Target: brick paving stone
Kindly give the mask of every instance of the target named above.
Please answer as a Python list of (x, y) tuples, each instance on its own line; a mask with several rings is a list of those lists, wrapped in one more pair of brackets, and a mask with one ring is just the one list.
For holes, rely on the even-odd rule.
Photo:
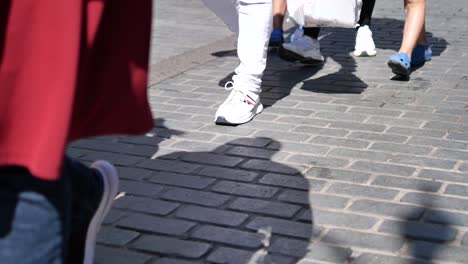
[(452, 169), (456, 165), (456, 161), (443, 159), (433, 158), (422, 157), (418, 156), (402, 155), (396, 155), (388, 161), (392, 163), (403, 164), (411, 165), (415, 166), (436, 168), (445, 169)]
[(234, 157), (219, 155), (208, 153), (188, 153), (183, 155), (182, 156), (182, 160), (186, 161), (204, 163), (214, 165), (218, 165), (230, 167), (234, 167), (244, 160), (242, 158)]
[(197, 176), (166, 172), (154, 172), (148, 181), (159, 184), (171, 185), (196, 189), (204, 189), (215, 181), (215, 179), (213, 179)]
[(176, 203), (159, 200), (144, 198), (146, 197), (125, 196), (115, 201), (114, 206), (115, 208), (131, 210), (143, 213), (161, 215), (167, 215), (173, 211), (181, 205)]
[(321, 207), (338, 208), (344, 208), (350, 199), (341, 196), (338, 196), (322, 194), (310, 194), (307, 192), (290, 190), (286, 190), (277, 198), (282, 201), (308, 205)]
[(465, 161), (468, 160), (468, 151), (462, 151), (446, 149), (437, 149), (435, 153), (433, 155), (436, 157), (448, 159), (459, 160)]
[(441, 242), (449, 242), (454, 240), (458, 232), (454, 229), (443, 225), (431, 224), (416, 222), (407, 222), (399, 221), (387, 220), (382, 223), (379, 229), (380, 232), (392, 234), (401, 235), (407, 238), (422, 240), (426, 241)]
[(387, 199), (392, 200), (400, 191), (389, 189), (376, 187), (361, 185), (350, 184), (344, 183), (334, 183), (327, 191), (328, 193), (332, 193), (345, 195), (349, 195), (355, 197), (366, 197), (382, 199)]
[[(251, 263), (249, 261), (253, 260), (255, 253), (249, 251), (238, 249), (225, 247), (220, 247), (213, 251), (207, 258), (207, 260), (214, 263), (223, 264)], [(293, 258), (274, 255), (268, 252), (268, 254), (262, 259), (263, 263), (288, 264), (294, 263)]]
[(172, 188), (165, 192), (162, 196), (162, 198), (174, 201), (191, 203), (194, 204), (208, 206), (219, 206), (223, 204), (228, 200), (229, 200), (230, 196), (213, 193), (209, 192), (190, 190), (191, 189), (176, 188)]
[(355, 163), (354, 163), (351, 168), (358, 170), (366, 171), (370, 172), (379, 173), (385, 173), (404, 176), (409, 176), (413, 174), (415, 170), (414, 168), (405, 166), (396, 165), (380, 163), (364, 161), (359, 161)]
[(365, 140), (370, 141), (379, 141), (397, 143), (401, 143), (405, 142), (408, 138), (407, 136), (396, 135), (386, 134), (371, 133), (363, 132), (353, 132), (347, 137), (349, 138)]
[(443, 225), (450, 225), (467, 226), (468, 228), (468, 214), (460, 213), (456, 213), (438, 210), (429, 210), (425, 217), (425, 221), (433, 223), (435, 223)]
[(468, 197), (468, 186), (459, 185), (451, 184), (449, 185), (448, 185), (444, 193), (447, 194), (462, 196)]
[(367, 148), (370, 144), (370, 142), (368, 141), (352, 139), (337, 138), (331, 137), (320, 136), (316, 136), (309, 141), (311, 143), (322, 145), (338, 146), (340, 147), (353, 148), (363, 149)]
[(291, 217), (295, 215), (299, 211), (301, 207), (296, 205), (269, 201), (255, 199), (243, 198), (238, 198), (231, 204), (229, 206), (230, 209), (238, 210), (247, 212), (256, 213), (274, 216), (285, 217)]
[(450, 261), (458, 263), (465, 263), (468, 256), (468, 252), (465, 247), (458, 247), (422, 241), (415, 241), (411, 243), (411, 244), (408, 250), (410, 254), (412, 254), (416, 257), (418, 257), (435, 261), (435, 260)]
[(124, 179), (137, 180), (141, 180), (146, 178), (149, 177), (152, 172), (148, 170), (141, 169), (129, 167), (116, 167), (118, 171), (119, 175), (120, 178)]
[(412, 192), (405, 194), (401, 200), (403, 202), (415, 204), (420, 205), (431, 205), (436, 208), (446, 209), (463, 210), (468, 211), (468, 199), (461, 199), (441, 196), (439, 195), (435, 195), (424, 193), (410, 193)]
[(309, 244), (309, 242), (302, 240), (291, 239), (285, 238), (280, 238), (273, 243), (270, 250), (275, 253), (291, 256), (299, 258), (305, 257), (309, 259), (324, 261), (329, 261), (333, 263), (345, 263), (351, 256), (352, 250), (348, 248), (337, 247), (323, 244), (315, 243)]
[(327, 155), (334, 156), (352, 158), (357, 158), (355, 159), (374, 161), (379, 162), (383, 162), (389, 160), (394, 157), (394, 155), (389, 153), (380, 152), (374, 151), (367, 151), (354, 149), (340, 148), (333, 148)]
[(303, 165), (310, 165), (324, 167), (332, 167), (339, 168), (344, 167), (349, 164), (349, 161), (344, 159), (338, 158), (326, 157), (314, 156), (310, 155), (296, 154), (298, 155), (293, 155), (288, 158), (287, 161), (293, 163), (295, 163)]
[(142, 168), (173, 172), (180, 173), (191, 173), (193, 172), (201, 166), (193, 164), (177, 161), (163, 160), (160, 159), (156, 160), (144, 160), (136, 165)]
[(116, 228), (108, 227), (105, 226), (100, 229), (97, 238), (96, 242), (115, 246), (123, 246), (125, 245), (136, 238), (140, 235), (138, 232)]
[(123, 250), (118, 248), (114, 248), (98, 245), (96, 248), (95, 259), (95, 263), (100, 264), (127, 264), (131, 263), (138, 264), (144, 264), (148, 262), (152, 257), (151, 255), (148, 255), (131, 251)]
[(315, 167), (313, 167), (305, 173), (305, 177), (312, 177), (322, 179), (335, 180), (352, 182), (357, 183), (363, 183), (367, 182), (370, 177), (370, 174), (361, 172), (343, 170)]
[(341, 227), (346, 227), (356, 229), (369, 229), (377, 223), (377, 218), (371, 217), (355, 214), (336, 212), (314, 209), (312, 214), (312, 210), (307, 210), (300, 215), (299, 219), (302, 220), (309, 221), (313, 220), (314, 224), (320, 225)]
[(430, 264), (430, 262), (422, 260), (418, 260), (414, 259), (397, 257), (382, 255), (373, 254), (365, 253), (366, 254), (361, 254), (361, 255), (351, 262), (351, 264), (368, 264), (372, 263), (387, 264)]
[(262, 177), (259, 181), (260, 183), (269, 185), (285, 187), (297, 189), (316, 191), (320, 191), (327, 182), (319, 180), (311, 179), (307, 179), (300, 176), (290, 176), (278, 174), (268, 173)]
[(263, 198), (270, 198), (276, 194), (279, 190), (278, 188), (260, 185), (251, 184), (235, 182), (227, 181), (221, 181), (212, 187), (213, 191), (230, 194), (245, 196)]
[(131, 248), (144, 251), (157, 253), (162, 254), (172, 255), (184, 257), (189, 258), (199, 258), (204, 254), (211, 248), (211, 244), (195, 241), (190, 241), (167, 237), (159, 236), (152, 236), (146, 235), (141, 237), (130, 245)]
[(254, 159), (250, 159), (245, 163), (240, 166), (245, 169), (250, 169), (268, 171), (276, 173), (292, 174), (292, 175), (300, 173), (297, 169), (290, 166), (283, 165), (276, 162), (263, 160)]
[(432, 151), (432, 147), (414, 146), (403, 144), (398, 144), (388, 143), (378, 142), (380, 143), (375, 143), (368, 149), (372, 150), (389, 152), (394, 153), (401, 153), (413, 155), (424, 155), (428, 154)]
[(442, 187), (442, 183), (434, 181), (410, 178), (394, 177), (392, 176), (380, 175), (370, 184), (385, 187), (389, 187), (405, 189), (420, 190), (428, 192), (436, 192)]
[(297, 237), (302, 238), (310, 238), (317, 235), (321, 232), (321, 228), (312, 225), (307, 223), (302, 223), (286, 220), (268, 217), (255, 217), (251, 222), (247, 224), (246, 228), (256, 231), (262, 229), (266, 230), (271, 229), (272, 234), (273, 233)]
[(202, 226), (195, 230), (191, 235), (191, 237), (212, 242), (220, 242), (226, 244), (245, 247), (250, 248), (257, 248), (261, 246), (264, 235), (257, 233), (242, 231), (234, 229), (231, 229), (214, 226)]
[(391, 236), (374, 234), (340, 229), (332, 229), (327, 233), (323, 239), (324, 242), (355, 247), (373, 249), (385, 251), (396, 251), (402, 248), (404, 241), (403, 239)]
[(200, 175), (208, 176), (210, 177), (224, 179), (249, 182), (253, 180), (257, 177), (258, 173), (245, 170), (233, 169), (221, 167), (204, 166), (202, 170), (197, 173)]
[(190, 220), (229, 226), (238, 226), (244, 222), (248, 218), (247, 214), (229, 211), (225, 210), (221, 210), (203, 207), (187, 205), (178, 209), (176, 213), (177, 218), (182, 218)]
[(183, 235), (196, 225), (194, 222), (191, 222), (182, 220), (168, 219), (164, 218), (140, 214), (133, 214), (121, 220), (116, 223), (118, 226), (134, 230), (149, 232), (153, 232), (162, 234), (175, 235)]
[(197, 262), (184, 260), (172, 258), (161, 258), (159, 259), (158, 259), (154, 262), (150, 263), (153, 264), (188, 264), (199, 263), (201, 262)]
[(389, 216), (393, 217), (400, 218), (407, 220), (416, 220), (421, 217), (425, 210), (423, 207), (412, 206), (396, 203), (392, 203), (377, 201), (363, 199), (365, 200), (356, 200), (349, 208), (349, 210), (357, 212), (369, 213), (377, 215)]
[(462, 240), (462, 245), (468, 245), (468, 233), (465, 233), (465, 234)]
[(120, 180), (119, 186), (119, 190), (128, 194), (136, 195), (149, 196), (154, 196), (158, 194), (163, 190), (162, 186), (146, 182), (134, 181), (128, 181)]

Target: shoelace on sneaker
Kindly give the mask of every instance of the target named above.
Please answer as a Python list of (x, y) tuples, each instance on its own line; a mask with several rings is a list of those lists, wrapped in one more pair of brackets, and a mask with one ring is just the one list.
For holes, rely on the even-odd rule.
[(255, 101), (247, 95), (238, 89), (235, 88), (234, 82), (230, 81), (229, 81), (225, 84), (224, 88), (229, 91), (232, 90), (233, 90), (229, 96), (228, 99), (230, 99), (226, 102), (231, 103), (238, 101), (245, 103), (249, 105), (255, 105)]

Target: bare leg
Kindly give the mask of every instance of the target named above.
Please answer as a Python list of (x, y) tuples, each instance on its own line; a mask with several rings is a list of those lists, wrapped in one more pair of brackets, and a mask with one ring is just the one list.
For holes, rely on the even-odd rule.
[(284, 19), (286, 13), (287, 3), (286, 5), (286, 0), (273, 0), (273, 29), (281, 29), (282, 31)]
[(417, 43), (424, 44), (422, 43), (427, 43), (425, 36), (424, 24), (425, 20), (425, 8), (426, 0), (405, 0), (405, 5), (407, 13), (406, 18), (404, 30), (403, 39), (401, 47), (399, 51), (405, 53), (409, 56), (411, 56), (413, 50)]

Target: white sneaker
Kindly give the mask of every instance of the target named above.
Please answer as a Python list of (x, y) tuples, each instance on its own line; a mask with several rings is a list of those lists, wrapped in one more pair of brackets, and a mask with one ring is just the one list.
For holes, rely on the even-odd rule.
[(103, 190), (101, 199), (99, 205), (92, 218), (88, 226), (86, 235), (85, 248), (83, 262), (85, 264), (90, 264), (94, 263), (94, 254), (96, 241), (96, 237), (99, 230), (104, 219), (108, 213), (111, 208), (118, 191), (118, 186), (119, 182), (118, 173), (116, 169), (113, 165), (106, 161), (101, 160), (93, 163), (90, 167), (96, 170), (101, 177), (103, 185)]
[(375, 56), (376, 54), (376, 48), (372, 37), (372, 33), (370, 29), (367, 25), (358, 28), (358, 30), (356, 36), (354, 55), (363, 57), (368, 56)]
[(291, 36), (289, 43), (284, 43), (280, 48), (279, 52), (279, 56), (284, 59), (290, 61), (299, 61), (306, 64), (311, 64), (325, 61), (320, 51), (320, 44), (318, 40), (305, 35), (302, 28), (298, 28)]
[(232, 91), (225, 101), (220, 105), (215, 115), (215, 123), (219, 125), (237, 125), (249, 122), (256, 115), (263, 111), (263, 106), (259, 100), (258, 96), (248, 94), (235, 87), (233, 82), (228, 82), (225, 86), (225, 90), (232, 90)]

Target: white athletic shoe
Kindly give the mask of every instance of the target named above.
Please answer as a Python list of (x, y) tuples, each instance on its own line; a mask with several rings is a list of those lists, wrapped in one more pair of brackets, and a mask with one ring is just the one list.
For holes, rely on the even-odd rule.
[(324, 58), (320, 51), (320, 45), (319, 41), (308, 36), (304, 35), (303, 29), (299, 28), (291, 35), (290, 43), (285, 43), (280, 47), (279, 56), (284, 59), (290, 61), (295, 61), (299, 60), (301, 63), (310, 64), (322, 62), (324, 61)]
[(367, 25), (358, 28), (358, 30), (356, 36), (354, 55), (360, 57), (371, 56), (375, 56), (376, 54), (376, 48), (372, 37), (372, 33), (370, 29)]
[(225, 90), (232, 90), (230, 94), (227, 98), (219, 107), (215, 115), (215, 123), (219, 125), (237, 125), (249, 122), (256, 115), (263, 111), (263, 107), (258, 96), (244, 92), (236, 87), (233, 82), (228, 82), (225, 86)]

